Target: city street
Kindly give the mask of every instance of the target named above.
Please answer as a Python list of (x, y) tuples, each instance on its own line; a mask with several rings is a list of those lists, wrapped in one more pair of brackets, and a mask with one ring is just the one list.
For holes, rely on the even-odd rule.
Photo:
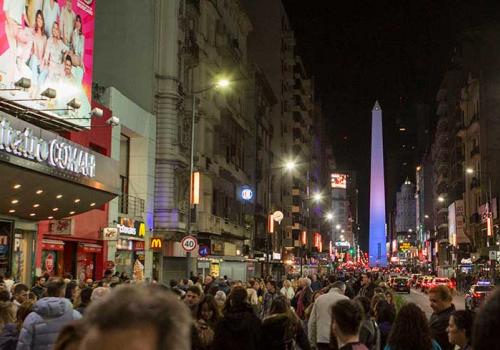
[[(412, 302), (416, 304), (425, 312), (428, 317), (432, 314), (432, 310), (430, 306), (428, 294), (423, 293), (419, 290), (411, 289), (411, 294), (401, 294), (407, 302)], [(456, 293), (453, 297), (453, 303), (456, 309), (462, 310), (465, 308), (464, 303), (464, 299), (463, 295), (456, 295)]]

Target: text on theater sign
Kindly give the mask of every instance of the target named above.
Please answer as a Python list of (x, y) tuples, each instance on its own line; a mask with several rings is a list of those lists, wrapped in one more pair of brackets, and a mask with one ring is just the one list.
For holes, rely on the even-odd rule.
[(0, 150), (7, 152), (16, 156), (39, 162), (58, 169), (65, 170), (91, 178), (95, 177), (96, 171), (96, 163), (95, 156), (84, 149), (73, 144), (60, 139), (55, 139), (47, 140), (34, 136), (31, 128), (26, 128), (22, 131), (12, 127), (7, 119), (0, 120)]

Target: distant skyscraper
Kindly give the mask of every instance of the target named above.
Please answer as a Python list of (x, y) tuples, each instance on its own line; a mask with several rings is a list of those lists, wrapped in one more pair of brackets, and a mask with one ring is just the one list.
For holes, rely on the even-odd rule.
[(380, 266), (387, 266), (386, 245), (385, 208), (384, 162), (383, 143), (382, 120), (382, 110), (377, 100), (372, 111), (372, 129), (371, 152), (371, 167), (370, 190), (370, 220), (369, 243), (369, 262), (371, 266), (379, 265)]

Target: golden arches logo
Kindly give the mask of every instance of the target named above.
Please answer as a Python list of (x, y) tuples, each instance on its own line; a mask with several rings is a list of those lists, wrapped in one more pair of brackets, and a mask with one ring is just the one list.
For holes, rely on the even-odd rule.
[(162, 248), (162, 242), (161, 238), (152, 238), (150, 243), (150, 247), (151, 249), (155, 249), (157, 250)]

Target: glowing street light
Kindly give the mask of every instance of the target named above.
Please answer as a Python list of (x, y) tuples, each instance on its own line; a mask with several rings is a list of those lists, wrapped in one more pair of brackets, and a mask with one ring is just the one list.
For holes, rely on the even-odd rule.
[(296, 167), (297, 165), (295, 161), (293, 160), (290, 160), (286, 161), (285, 165), (285, 169), (288, 171), (293, 171)]
[(231, 85), (231, 81), (227, 79), (220, 79), (215, 83), (215, 87), (218, 88), (224, 89), (230, 86)]
[(469, 174), (474, 174), (475, 170), (474, 172), (474, 169), (469, 167), (469, 168), (466, 169), (466, 173)]
[(443, 203), (445, 200), (446, 199), (442, 196), (440, 196), (436, 199), (440, 202)]
[(322, 195), (320, 192), (316, 192), (318, 193), (313, 194), (313, 199), (315, 202), (319, 202), (321, 201), (323, 196)]
[(341, 228), (341, 225), (339, 224), (338, 224), (334, 227), (338, 230), (342, 229)]
[(333, 220), (333, 214), (329, 212), (325, 214), (327, 215), (325, 216), (326, 220), (330, 221)]

